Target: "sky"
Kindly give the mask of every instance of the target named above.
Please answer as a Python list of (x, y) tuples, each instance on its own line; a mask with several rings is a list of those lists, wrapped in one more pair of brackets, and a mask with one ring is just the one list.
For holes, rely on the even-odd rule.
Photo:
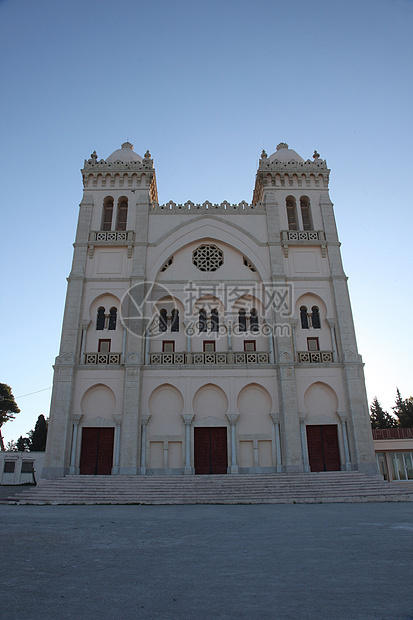
[(41, 413), (48, 417), (54, 357), (58, 354), (62, 317), (82, 189), (80, 168), (94, 150), (104, 159), (128, 139), (141, 156), (149, 149), (154, 160), (160, 202), (251, 201), (258, 161), (263, 148), (271, 155), (279, 142), (285, 142), (307, 160), (316, 148), (331, 170), (330, 185), (354, 315), (359, 348), (364, 360), (369, 404), (374, 396), (390, 411), (399, 386), (403, 397), (413, 396), (411, 315), (413, 306), (412, 279), (412, 179), (413, 0), (235, 0), (87, 0), (0, 0), (0, 119), (2, 198), (0, 259), (2, 320), (1, 325), (0, 382), (10, 384), (22, 412), (2, 428), (6, 442), (28, 433)]

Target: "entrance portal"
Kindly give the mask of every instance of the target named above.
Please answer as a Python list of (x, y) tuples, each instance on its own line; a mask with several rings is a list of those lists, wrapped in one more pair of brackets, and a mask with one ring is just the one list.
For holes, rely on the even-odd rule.
[(201, 427), (199, 428), (194, 428), (194, 458), (195, 474), (226, 474), (228, 465), (227, 452), (227, 427)]
[(81, 458), (80, 459), (80, 474), (87, 475), (110, 475), (111, 473), (113, 458), (114, 428), (109, 427), (99, 428), (82, 428)]
[(340, 470), (340, 460), (338, 439), (337, 430), (337, 425), (310, 425), (306, 426), (307, 432), (307, 439), (309, 462), (311, 471), (336, 471)]

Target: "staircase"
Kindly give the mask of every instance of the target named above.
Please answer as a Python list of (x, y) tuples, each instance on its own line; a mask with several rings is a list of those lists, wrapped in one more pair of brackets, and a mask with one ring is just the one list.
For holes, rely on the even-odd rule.
[(86, 505), (103, 504), (172, 505), (197, 504), (242, 504), (364, 502), (398, 502), (413, 501), (413, 488), (405, 489), (386, 482), (379, 476), (367, 476), (358, 472), (321, 472), (319, 473), (194, 476), (68, 476), (55, 480), (41, 480), (39, 485), (6, 500), (7, 503), (41, 505), (47, 504), (56, 505), (82, 504)]

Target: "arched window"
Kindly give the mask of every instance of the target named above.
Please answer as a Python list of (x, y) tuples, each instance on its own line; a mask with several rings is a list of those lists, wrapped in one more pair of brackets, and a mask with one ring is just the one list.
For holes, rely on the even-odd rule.
[(286, 204), (288, 224), (289, 230), (298, 230), (297, 218), (296, 207), (296, 202), (294, 197), (288, 196), (286, 199)]
[(303, 226), (303, 230), (312, 230), (313, 228), (312, 220), (311, 215), (310, 203), (308, 197), (302, 196), (300, 199), (300, 203)]
[(258, 314), (256, 309), (252, 308), (250, 312), (250, 331), (254, 333), (259, 331), (258, 322)]
[(126, 199), (122, 198), (118, 205), (117, 213), (116, 230), (119, 231), (125, 231), (126, 229), (127, 223), (128, 203)]
[(116, 329), (117, 317), (117, 309), (116, 307), (112, 307), (110, 310), (109, 317), (108, 329), (110, 330), (114, 330)]
[(177, 309), (172, 309), (171, 314), (171, 332), (179, 332), (179, 310)]
[(159, 315), (159, 331), (162, 332), (166, 332), (167, 330), (167, 310), (165, 309), (161, 309)]
[(105, 231), (111, 231), (113, 212), (113, 199), (111, 198), (107, 198), (104, 202), (102, 222), (102, 230)]
[(316, 329), (321, 329), (321, 327), (319, 309), (317, 306), (313, 306), (312, 309), (312, 327)]
[(205, 309), (200, 309), (199, 314), (199, 321), (198, 326), (199, 332), (206, 332), (207, 330), (207, 317)]
[(240, 309), (238, 313), (238, 327), (240, 332), (245, 332), (246, 330), (246, 310), (244, 309)]
[(304, 329), (309, 329), (309, 324), (308, 319), (307, 308), (306, 306), (302, 306), (300, 307), (300, 311), (301, 327)]
[(218, 332), (219, 328), (219, 316), (218, 309), (212, 309), (211, 314), (211, 332)]
[(97, 311), (96, 330), (103, 330), (105, 326), (105, 308), (103, 307), (99, 307)]

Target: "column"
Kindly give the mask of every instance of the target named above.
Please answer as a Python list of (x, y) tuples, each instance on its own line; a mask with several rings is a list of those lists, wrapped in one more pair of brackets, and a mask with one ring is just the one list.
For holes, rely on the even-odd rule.
[(145, 365), (147, 365), (150, 363), (149, 346), (150, 341), (149, 340), (149, 327), (145, 332)]
[(273, 422), (273, 443), (274, 447), (273, 456), (273, 461), (275, 464), (276, 472), (280, 474), (283, 470), (282, 463), (281, 447), (280, 426), (280, 421), (279, 414), (275, 413), (269, 413), (270, 416)]
[(293, 351), (293, 358), (298, 360), (297, 355), (296, 336), (296, 328), (298, 321), (297, 319), (290, 319), (290, 323), (292, 331)]
[(330, 329), (332, 346), (333, 354), (333, 360), (334, 362), (338, 362), (338, 356), (336, 342), (335, 328), (335, 324), (334, 320), (330, 319), (326, 319), (326, 321)]
[(126, 355), (126, 329), (127, 328), (123, 327), (123, 333), (122, 352), (122, 361), (123, 365), (125, 363)]
[(345, 462), (345, 471), (351, 471), (352, 469), (350, 457), (348, 440), (347, 427), (347, 416), (342, 413), (337, 413), (341, 423), (344, 450)]
[(85, 363), (86, 341), (86, 337), (87, 331), (92, 321), (90, 320), (87, 322), (82, 323), (82, 341), (80, 358), (80, 362), (81, 364)]
[(185, 351), (186, 364), (191, 364), (192, 362), (191, 356), (192, 344), (192, 336), (194, 333), (193, 321), (184, 321), (185, 332), (186, 336), (186, 353)]
[(300, 416), (299, 420), (300, 424), (300, 428), (301, 446), (302, 450), (303, 468), (303, 472), (311, 472), (308, 459), (308, 453), (306, 433), (305, 422), (306, 416)]
[(230, 474), (237, 474), (239, 470), (238, 469), (237, 461), (236, 438), (236, 425), (240, 414), (225, 414), (230, 424), (231, 434), (231, 459)]
[(270, 363), (275, 363), (274, 345), (272, 328), (271, 327), (267, 322), (265, 319), (263, 322), (263, 334), (267, 333), (268, 335), (268, 340), (270, 355)]
[(82, 414), (78, 415), (72, 415), (73, 427), (72, 442), (71, 451), (70, 468), (69, 467), (70, 476), (76, 474), (76, 459), (77, 447), (78, 429), (82, 418)]
[(232, 321), (228, 321), (226, 322), (227, 328), (227, 348), (228, 352), (232, 352)]
[(191, 466), (191, 425), (194, 418), (194, 414), (182, 414), (182, 418), (185, 426), (185, 457), (184, 474), (189, 475), (193, 473), (193, 470)]
[(140, 471), (141, 475), (146, 475), (146, 444), (147, 426), (150, 416), (150, 415), (142, 419), (141, 440), (141, 464)]
[(121, 422), (122, 416), (118, 414), (119, 415), (114, 415), (115, 421), (115, 427), (114, 450), (114, 461), (113, 472), (112, 470), (113, 475), (119, 475), (120, 455), (120, 448), (121, 426)]

